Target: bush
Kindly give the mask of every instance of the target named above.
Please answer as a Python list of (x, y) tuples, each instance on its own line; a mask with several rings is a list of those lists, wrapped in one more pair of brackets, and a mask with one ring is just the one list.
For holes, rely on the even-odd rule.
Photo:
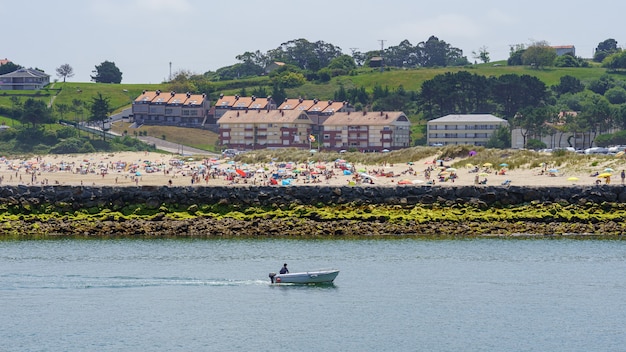
[(56, 134), (57, 138), (62, 139), (70, 138), (72, 137), (76, 137), (78, 133), (77, 134), (77, 129), (73, 127), (63, 127), (56, 131)]
[(534, 139), (530, 139), (527, 141), (526, 148), (529, 149), (536, 149), (534, 150), (540, 149), (544, 149), (546, 148), (546, 144), (543, 142), (539, 140)]
[(0, 141), (2, 141), (6, 142), (12, 140), (17, 136), (17, 132), (15, 129), (11, 128), (9, 129), (5, 129), (4, 131), (0, 132)]
[(51, 153), (56, 154), (65, 154), (80, 153), (83, 148), (84, 143), (81, 139), (77, 138), (69, 138), (54, 146), (50, 151)]

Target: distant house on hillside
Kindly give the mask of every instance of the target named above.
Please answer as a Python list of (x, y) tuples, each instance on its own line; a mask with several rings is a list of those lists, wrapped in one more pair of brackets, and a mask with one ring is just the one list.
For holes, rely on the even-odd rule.
[(33, 69), (22, 68), (17, 70), (0, 76), (0, 90), (37, 90), (41, 89), (50, 83), (50, 76), (43, 72)]
[(6, 58), (4, 59), (0, 59), (0, 66), (8, 63), (11, 62), (11, 61)]
[(369, 67), (382, 67), (383, 65), (383, 58), (379, 56), (373, 56), (369, 61)]
[(561, 46), (550, 46), (556, 50), (557, 56), (561, 56), (566, 54), (570, 54), (573, 56), (575, 56), (575, 46), (573, 45), (565, 45)]
[(283, 62), (271, 62), (265, 69), (265, 73), (268, 74), (277, 69), (285, 65), (285, 63)]

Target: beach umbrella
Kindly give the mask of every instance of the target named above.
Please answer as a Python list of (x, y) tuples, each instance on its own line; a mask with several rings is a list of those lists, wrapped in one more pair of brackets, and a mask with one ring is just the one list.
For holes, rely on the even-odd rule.
[(560, 171), (557, 169), (549, 169), (548, 172), (551, 173), (557, 173)]
[(482, 177), (486, 177), (490, 175), (487, 173), (482, 172), (484, 173), (479, 173), (478, 176)]
[(501, 167), (507, 167), (510, 165), (506, 163), (502, 163), (498, 165)]
[(604, 172), (606, 172), (610, 173), (614, 171), (612, 168), (608, 167), (604, 169)]
[(467, 168), (472, 168), (475, 166), (471, 163), (469, 163), (464, 166)]
[(483, 167), (489, 167), (493, 166), (493, 164), (488, 162), (486, 163), (485, 164), (484, 162)]
[(348, 170), (343, 170), (343, 175), (352, 175), (352, 172)]
[(566, 180), (573, 182), (575, 182), (579, 180), (579, 178), (577, 177), (570, 177)]
[(477, 152), (473, 150), (472, 149), (469, 153), (469, 156), (473, 156), (477, 154)]
[(142, 175), (141, 172), (137, 171), (135, 174), (135, 176), (141, 176)]
[(599, 178), (606, 178), (612, 176), (612, 174), (607, 172), (603, 173), (602, 173), (597, 176)]
[(235, 170), (237, 174), (238, 174), (242, 177), (245, 177), (246, 175), (245, 171), (244, 171), (241, 169), (237, 169)]
[(447, 168), (446, 171), (451, 172), (456, 172), (457, 170), (458, 169), (454, 168), (450, 167), (452, 168)]

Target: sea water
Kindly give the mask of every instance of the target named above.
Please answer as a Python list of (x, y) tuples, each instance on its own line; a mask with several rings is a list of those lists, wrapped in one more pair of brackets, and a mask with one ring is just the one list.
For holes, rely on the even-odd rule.
[[(626, 349), (626, 244), (618, 241), (534, 240), (497, 240), (437, 241), (406, 239), (384, 240), (72, 240), (0, 242), (0, 351), (621, 351)], [(267, 273), (278, 271), (285, 262), (292, 272), (328, 268), (342, 270), (332, 286), (271, 285)]]

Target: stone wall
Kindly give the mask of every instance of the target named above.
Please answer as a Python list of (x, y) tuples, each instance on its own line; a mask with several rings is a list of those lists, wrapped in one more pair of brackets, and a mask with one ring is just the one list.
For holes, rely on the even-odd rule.
[(0, 186), (0, 204), (25, 208), (45, 204), (50, 204), (72, 210), (95, 207), (122, 207), (129, 204), (144, 204), (149, 208), (157, 208), (164, 204), (190, 205), (197, 204), (279, 205), (294, 204), (375, 204), (402, 205), (442, 203), (443, 204), (475, 204), (479, 206), (518, 205), (534, 202), (554, 202), (576, 204), (626, 202), (626, 187), (614, 185), (567, 187), (472, 186), (466, 187), (434, 187), (424, 186), (372, 187), (328, 187), (324, 186), (274, 187), (240, 186), (218, 187), (148, 187), (96, 187), (48, 186), (43, 187), (13, 186)]

